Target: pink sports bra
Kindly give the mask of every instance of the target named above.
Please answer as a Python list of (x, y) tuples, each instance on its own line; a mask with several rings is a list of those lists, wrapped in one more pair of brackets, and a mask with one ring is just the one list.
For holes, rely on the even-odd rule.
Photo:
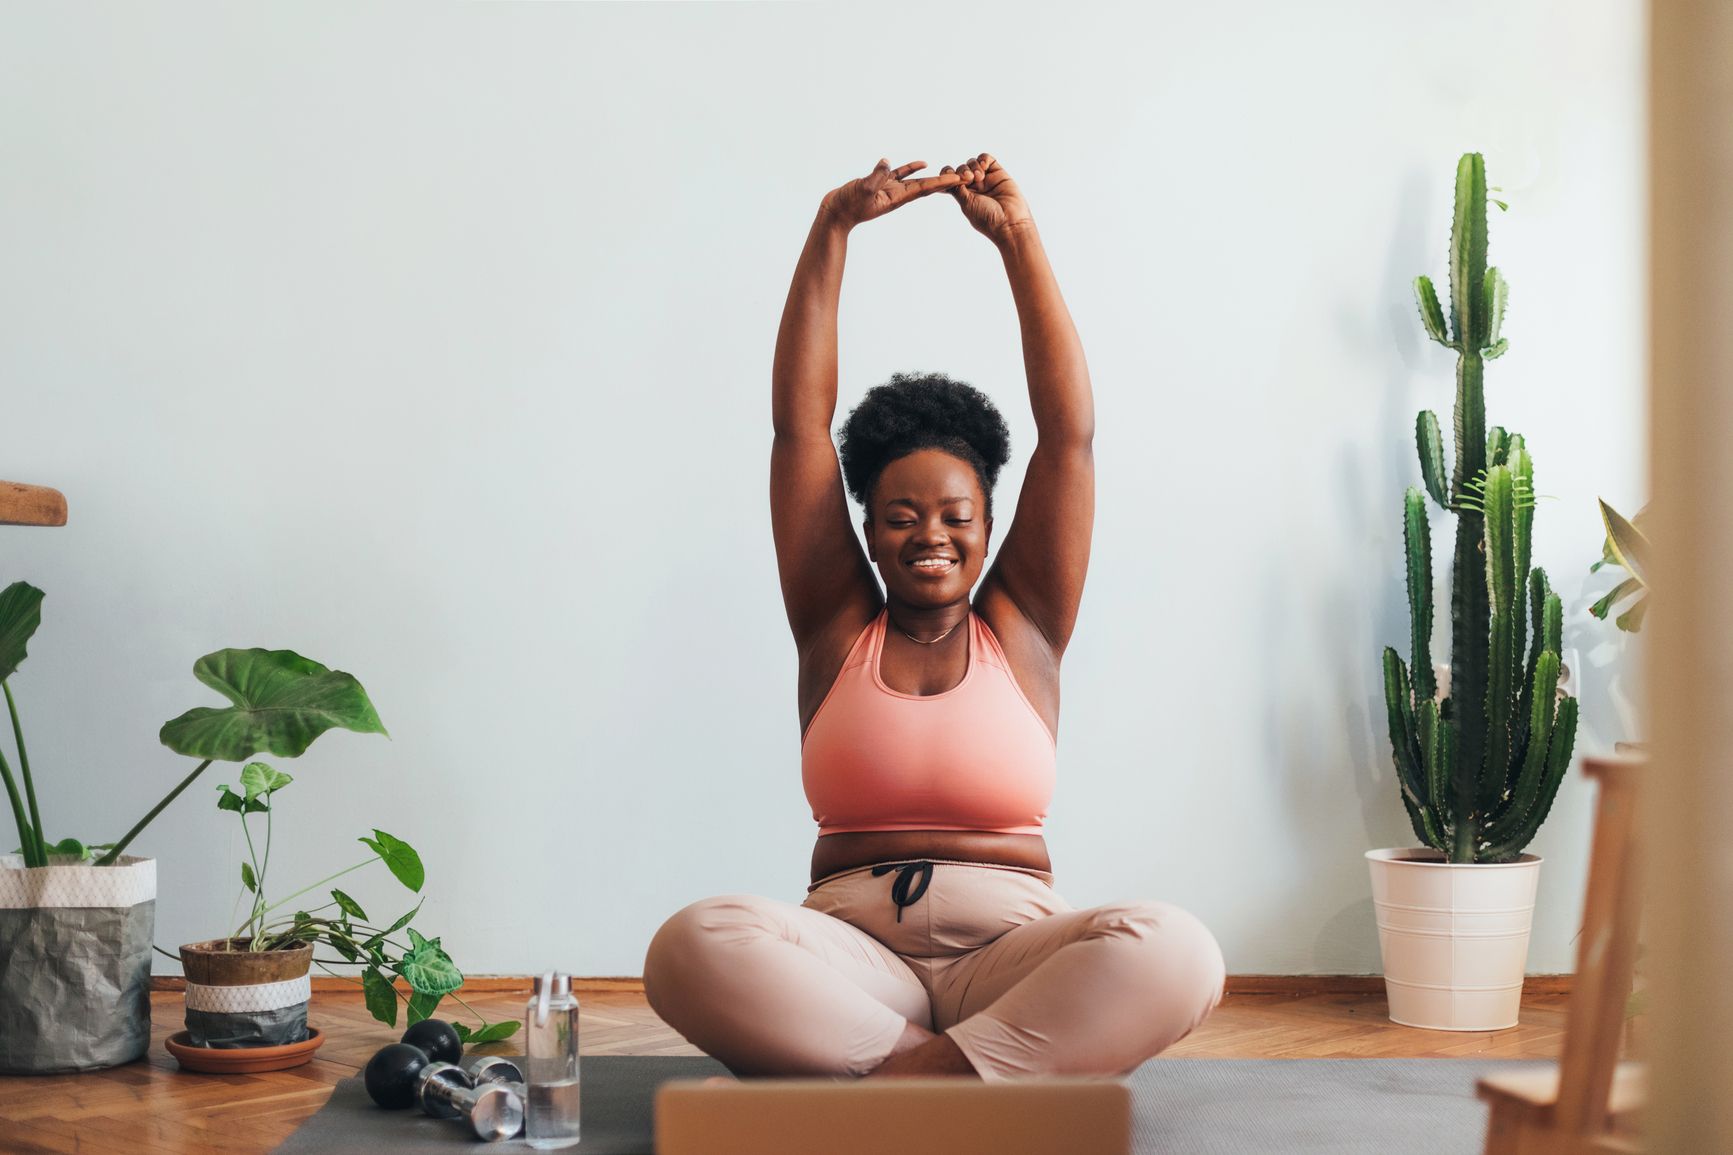
[(883, 610), (858, 635), (835, 681), (808, 726), (802, 745), (802, 779), (820, 836), (846, 832), (896, 830), (964, 830), (1040, 834), (1055, 785), (1056, 743), (1045, 723), (1016, 682), (996, 637), (980, 615), (969, 611), (968, 662), (964, 678), (950, 690), (927, 696), (902, 693), (885, 685), (878, 670), (889, 615)]

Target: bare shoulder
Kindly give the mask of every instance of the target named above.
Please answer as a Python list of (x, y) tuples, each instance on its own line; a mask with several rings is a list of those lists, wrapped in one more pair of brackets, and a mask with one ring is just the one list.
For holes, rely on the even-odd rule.
[(973, 610), (984, 620), (999, 642), (1015, 679), (1055, 734), (1058, 721), (1061, 654), (1055, 652), (1045, 635), (1021, 610), (998, 583), (983, 579), (973, 599)]

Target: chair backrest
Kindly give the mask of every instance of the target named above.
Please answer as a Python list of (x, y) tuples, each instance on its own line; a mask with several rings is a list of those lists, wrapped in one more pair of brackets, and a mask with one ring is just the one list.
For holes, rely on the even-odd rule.
[(1626, 1005), (1632, 982), (1641, 909), (1641, 855), (1638, 840), (1638, 817), (1641, 780), (1647, 769), (1647, 759), (1585, 757), (1582, 772), (1598, 781), (1599, 789), (1582, 928), (1561, 1062), (1555, 1125), (1567, 1135), (1596, 1135), (1605, 1129), (1609, 1095), (1626, 1017)]

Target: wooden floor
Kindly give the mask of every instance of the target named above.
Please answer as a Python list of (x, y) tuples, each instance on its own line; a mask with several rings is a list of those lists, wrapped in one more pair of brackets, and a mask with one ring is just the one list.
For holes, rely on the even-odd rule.
[[(338, 1080), (356, 1073), (377, 1048), (398, 1036), (366, 1016), (359, 994), (315, 992), (309, 1020), (329, 1036), (312, 1063), (294, 1070), (246, 1077), (185, 1074), (163, 1048), (163, 1038), (181, 1028), (182, 996), (174, 991), (153, 994), (154, 1039), (147, 1060), (102, 1072), (54, 1077), (0, 1077), (0, 1147), (9, 1155), (82, 1152), (124, 1152), (145, 1155), (267, 1152), (321, 1106)], [(1492, 1033), (1447, 1033), (1396, 1026), (1387, 1020), (1382, 993), (1299, 994), (1231, 993), (1203, 1028), (1165, 1053), (1173, 1057), (1405, 1057), (1556, 1058), (1563, 1033), (1566, 995), (1544, 992), (1525, 998), (1519, 1027)], [(582, 1054), (698, 1054), (650, 1011), (641, 993), (629, 991), (580, 992)], [(503, 992), (464, 996), (491, 1018), (517, 1017), (525, 997)]]

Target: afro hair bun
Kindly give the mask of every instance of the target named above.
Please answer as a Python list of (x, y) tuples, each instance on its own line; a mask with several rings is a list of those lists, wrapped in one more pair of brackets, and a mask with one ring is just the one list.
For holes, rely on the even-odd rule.
[(976, 470), (986, 499), (987, 515), (991, 516), (992, 494), (1000, 469), (1010, 458), (1010, 435), (1004, 419), (988, 397), (970, 385), (941, 374), (897, 373), (886, 383), (870, 389), (839, 428), (839, 455), (845, 483), (852, 497), (871, 515), (871, 497), (879, 477), (890, 463), (920, 449), (938, 448), (964, 459)]

